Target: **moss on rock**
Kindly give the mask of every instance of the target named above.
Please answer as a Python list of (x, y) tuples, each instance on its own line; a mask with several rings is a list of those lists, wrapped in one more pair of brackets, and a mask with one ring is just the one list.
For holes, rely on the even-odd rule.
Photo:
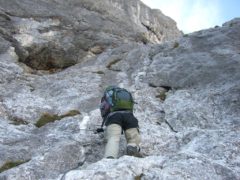
[(156, 98), (159, 98), (163, 101), (165, 101), (166, 97), (167, 96), (165, 91), (161, 91), (160, 94), (157, 95)]
[(134, 180), (141, 180), (141, 179), (144, 175), (142, 172), (141, 174), (134, 177)]
[(26, 161), (22, 160), (18, 160), (20, 161), (8, 161), (3, 164), (0, 168), (0, 173), (2, 173), (2, 172), (15, 167), (25, 163), (31, 160), (24, 160)]
[(179, 47), (179, 43), (177, 42), (175, 42), (173, 46), (173, 50), (174, 49)]
[(65, 114), (60, 116), (62, 118), (60, 119), (67, 117), (75, 116), (82, 113), (79, 112), (81, 111), (75, 110), (71, 110)]
[(66, 117), (76, 116), (77, 115), (81, 113), (77, 110), (72, 110), (62, 115), (53, 114), (45, 113), (42, 115), (35, 125), (39, 128), (43, 126), (48, 123), (53, 122), (57, 120), (60, 120)]

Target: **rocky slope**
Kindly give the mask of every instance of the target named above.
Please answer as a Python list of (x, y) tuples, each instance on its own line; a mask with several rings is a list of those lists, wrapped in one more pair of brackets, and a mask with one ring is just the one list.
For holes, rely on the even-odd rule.
[[(90, 1), (61, 1), (47, 0), (35, 1), (25, 0), (20, 2), (14, 0), (6, 2), (1, 0), (0, 27), (1, 38), (0, 46), (0, 179), (101, 179), (234, 179), (240, 179), (240, 90), (240, 18), (230, 21), (222, 26), (189, 34), (176, 40), (156, 45), (148, 43), (176, 39), (180, 34), (173, 21), (159, 13), (151, 10), (138, 1), (111, 0), (98, 2)], [(141, 149), (146, 158), (139, 158), (124, 156), (126, 142), (122, 136), (120, 158), (115, 160), (103, 159), (104, 141), (102, 135), (92, 133), (102, 122), (98, 108), (99, 100), (104, 88), (110, 84), (115, 84), (128, 89), (132, 92), (137, 103), (134, 112), (139, 120), (142, 137)], [(154, 13), (158, 13), (159, 18), (153, 19)], [(43, 124), (47, 121), (55, 121), (51, 123)], [(139, 33), (144, 35), (139, 40)]]

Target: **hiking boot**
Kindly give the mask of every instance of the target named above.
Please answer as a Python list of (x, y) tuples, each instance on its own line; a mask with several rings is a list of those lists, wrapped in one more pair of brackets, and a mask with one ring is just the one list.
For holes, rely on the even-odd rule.
[(143, 157), (140, 153), (139, 151), (141, 150), (136, 146), (135, 147), (133, 146), (127, 146), (127, 155), (132, 156), (139, 157)]

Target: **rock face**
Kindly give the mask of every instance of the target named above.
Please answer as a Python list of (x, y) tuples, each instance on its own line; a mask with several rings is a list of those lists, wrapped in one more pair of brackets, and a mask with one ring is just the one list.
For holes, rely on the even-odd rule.
[[(14, 1), (0, 1), (0, 111), (0, 179), (44, 179), (60, 180), (83, 179), (218, 179), (229, 179), (238, 180), (240, 176), (240, 72), (240, 18), (226, 23), (221, 27), (197, 32), (182, 37), (177, 40), (158, 44), (151, 44), (174, 39), (180, 35), (174, 22), (157, 11), (152, 11), (139, 1), (112, 0), (92, 1), (75, 1), (25, 0), (20, 2)], [(103, 89), (110, 84), (118, 85), (131, 91), (136, 102), (134, 113), (139, 120), (142, 139), (141, 149), (145, 158), (137, 158), (124, 155), (126, 143), (122, 136), (118, 160), (102, 159), (105, 141), (102, 134), (92, 133), (102, 122), (98, 108)], [(6, 168), (10, 163), (19, 165)], [(40, 120), (43, 124), (39, 125)]]
[(164, 15), (159, 11), (150, 9), (138, 0), (104, 0), (100, 1), (88, 0), (60, 0), (56, 1), (50, 0), (25, 0), (20, 2), (14, 0), (8, 2), (4, 1), (0, 1), (1, 28), (0, 31), (3, 37), (11, 42), (11, 45), (16, 48), (20, 61), (35, 69), (45, 70), (54, 69), (62, 69), (83, 61), (87, 56), (100, 53), (110, 47), (115, 47), (122, 43), (131, 42), (140, 42), (144, 43), (153, 42), (163, 42), (169, 40), (175, 39), (181, 35), (174, 21)]

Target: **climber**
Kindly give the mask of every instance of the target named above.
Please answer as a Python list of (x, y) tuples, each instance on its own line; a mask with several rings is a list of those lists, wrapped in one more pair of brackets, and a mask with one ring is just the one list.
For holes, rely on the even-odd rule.
[(127, 155), (141, 157), (139, 144), (141, 140), (140, 138), (138, 122), (137, 118), (133, 114), (133, 108), (134, 102), (132, 96), (126, 89), (120, 88), (116, 86), (109, 86), (105, 91), (101, 101), (100, 109), (102, 118), (103, 118), (102, 126), (95, 131), (98, 133), (103, 132), (103, 126), (106, 125), (106, 131), (105, 136), (106, 134), (107, 143), (105, 147), (105, 153), (104, 158), (116, 158), (118, 157), (120, 137), (123, 131), (125, 133), (125, 137), (127, 141)]

